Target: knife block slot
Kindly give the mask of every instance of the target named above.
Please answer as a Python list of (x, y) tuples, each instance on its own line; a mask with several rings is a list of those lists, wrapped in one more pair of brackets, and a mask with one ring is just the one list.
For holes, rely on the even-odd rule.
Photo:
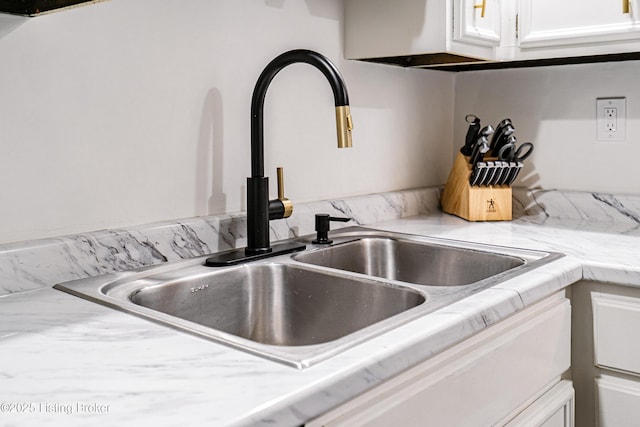
[(472, 187), (469, 182), (472, 171), (468, 156), (458, 153), (443, 192), (441, 200), (441, 204), (443, 211), (460, 217), (469, 221), (499, 221), (512, 219), (512, 190), (510, 186), (505, 185), (481, 187)]

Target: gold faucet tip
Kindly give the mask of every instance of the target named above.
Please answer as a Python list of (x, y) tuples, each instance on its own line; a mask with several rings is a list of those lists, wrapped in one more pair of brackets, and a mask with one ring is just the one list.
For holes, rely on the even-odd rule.
[(336, 120), (337, 132), (338, 148), (348, 148), (352, 147), (352, 137), (351, 132), (353, 128), (353, 124), (349, 105), (343, 106), (336, 106)]

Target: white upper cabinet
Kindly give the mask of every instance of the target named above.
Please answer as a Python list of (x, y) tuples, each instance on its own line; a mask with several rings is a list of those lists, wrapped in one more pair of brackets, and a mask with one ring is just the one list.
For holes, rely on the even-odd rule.
[(530, 59), (571, 56), (594, 55), (640, 51), (640, 0), (574, 0), (570, 1), (544, 0), (519, 0), (518, 9), (518, 38), (519, 58)]
[(345, 56), (350, 59), (364, 59), (412, 56), (419, 59), (420, 63), (407, 65), (426, 65), (436, 63), (475, 62), (493, 58), (495, 47), (500, 45), (501, 31), (500, 0), (484, 0), (484, 18), (482, 14), (483, 0), (440, 0), (436, 1), (418, 0), (345, 0)]
[(502, 12), (499, 0), (454, 0), (453, 4), (454, 12), (453, 28), (455, 41), (485, 46), (496, 47), (500, 45), (501, 39), (501, 16)]
[(345, 54), (348, 59), (365, 59), (411, 66), (429, 66), (459, 63), (567, 58), (612, 54), (640, 53), (640, 0), (392, 0), (345, 0)]

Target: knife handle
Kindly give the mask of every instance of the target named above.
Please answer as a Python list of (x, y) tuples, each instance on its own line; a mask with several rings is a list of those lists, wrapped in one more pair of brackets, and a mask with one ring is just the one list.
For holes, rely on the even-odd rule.
[(467, 156), (471, 155), (474, 147), (474, 143), (477, 139), (480, 131), (480, 119), (474, 115), (470, 114), (465, 117), (465, 119), (469, 124), (469, 125), (465, 139), (465, 144), (460, 151), (463, 155)]
[(497, 183), (497, 185), (504, 185), (508, 177), (508, 176), (510, 169), (510, 163), (505, 161), (502, 161), (502, 172), (500, 178), (500, 179)]
[(483, 180), (482, 185), (485, 186), (491, 186), (496, 173), (496, 166), (494, 162), (493, 161), (489, 161), (488, 163), (487, 161), (487, 172)]
[(479, 131), (479, 136), (488, 138), (488, 137), (492, 136), (495, 132), (494, 128), (490, 125), (487, 125)]
[(491, 180), (488, 185), (497, 185), (497, 184), (500, 179), (502, 172), (502, 165), (500, 161), (495, 161), (494, 164), (494, 173)]
[(497, 142), (496, 146), (492, 149), (492, 155), (496, 157), (500, 157), (500, 152), (505, 146), (512, 145), (515, 152), (515, 147), (517, 143), (517, 137), (513, 134), (515, 131), (513, 132), (508, 132), (504, 134)]
[(523, 162), (517, 162), (516, 167), (512, 169), (509, 177), (507, 183), (507, 185), (511, 186), (512, 185), (519, 174), (523, 166)]
[(489, 146), (488, 141), (486, 136), (481, 136), (478, 140), (474, 148), (471, 159), (471, 164), (474, 165), (479, 162), (483, 161), (485, 153), (489, 151)]
[(503, 162), (503, 169), (500, 181), (498, 183), (499, 185), (503, 185), (507, 184), (509, 177), (511, 173), (512, 169), (516, 167), (516, 163), (514, 162)]
[(493, 148), (497, 142), (498, 139), (501, 135), (504, 129), (507, 125), (512, 125), (511, 119), (507, 118), (503, 120), (496, 126), (495, 131), (492, 137), (490, 146), (491, 146), (492, 150)]
[(496, 140), (495, 145), (491, 147), (492, 156), (497, 157), (501, 149), (506, 145), (510, 143), (516, 144), (517, 140), (515, 134), (514, 136), (515, 130), (511, 125), (507, 125), (501, 134)]
[(476, 163), (472, 172), (469, 181), (471, 186), (475, 186), (479, 185), (479, 182), (484, 173), (483, 173), (486, 168), (486, 164), (483, 162), (479, 162), (477, 163)]

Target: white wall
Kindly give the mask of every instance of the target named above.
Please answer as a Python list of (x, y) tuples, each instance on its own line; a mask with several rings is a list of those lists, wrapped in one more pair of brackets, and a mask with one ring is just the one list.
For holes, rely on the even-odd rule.
[[(522, 174), (517, 185), (555, 189), (640, 194), (640, 82), (640, 61), (595, 64), (483, 71), (459, 73), (456, 77), (454, 129), (455, 133), (454, 151), (461, 147), (467, 127), (463, 117), (470, 112), (478, 115), (484, 123), (495, 125), (505, 117), (510, 117), (516, 126), (518, 142), (533, 141), (536, 146), (534, 154), (527, 162), (526, 173)], [(600, 142), (596, 140), (596, 98), (626, 96), (627, 120), (626, 142), (616, 143)]]
[[(640, 63), (633, 62), (456, 73), (408, 69), (343, 60), (342, 49), (342, 0), (191, 0), (187, 3), (176, 0), (112, 0), (29, 19), (0, 14), (0, 243), (245, 209), (245, 180), (249, 172), (249, 101), (258, 74), (274, 56), (291, 48), (310, 48), (325, 54), (338, 65), (347, 81), (355, 124), (353, 150), (336, 150), (333, 101), (329, 87), (319, 72), (304, 64), (287, 67), (273, 82), (266, 99), (265, 155), (269, 174), (279, 165), (285, 166), (287, 194), (295, 203), (445, 183), (451, 163), (451, 153), (461, 146), (466, 128), (463, 115), (473, 112), (492, 125), (508, 115), (515, 122), (519, 140), (536, 142), (536, 151), (518, 185), (537, 187), (640, 194), (637, 163), (640, 156), (640, 85), (636, 82)], [(606, 96), (627, 96), (627, 142), (610, 144), (595, 141), (595, 98)]]
[(292, 65), (275, 78), (266, 99), (265, 154), (267, 172), (284, 165), (289, 199), (299, 202), (444, 183), (451, 163), (454, 74), (352, 62), (342, 59), (342, 2), (338, 0), (113, 0), (28, 19), (4, 17), (0, 20), (0, 198), (0, 242), (13, 241), (245, 209), (245, 180), (249, 172), (249, 116), (251, 91), (261, 70), (275, 55), (292, 48), (310, 48), (325, 54), (340, 67), (348, 86), (355, 125), (353, 150), (336, 150), (333, 101), (330, 88), (319, 72), (307, 65)]

